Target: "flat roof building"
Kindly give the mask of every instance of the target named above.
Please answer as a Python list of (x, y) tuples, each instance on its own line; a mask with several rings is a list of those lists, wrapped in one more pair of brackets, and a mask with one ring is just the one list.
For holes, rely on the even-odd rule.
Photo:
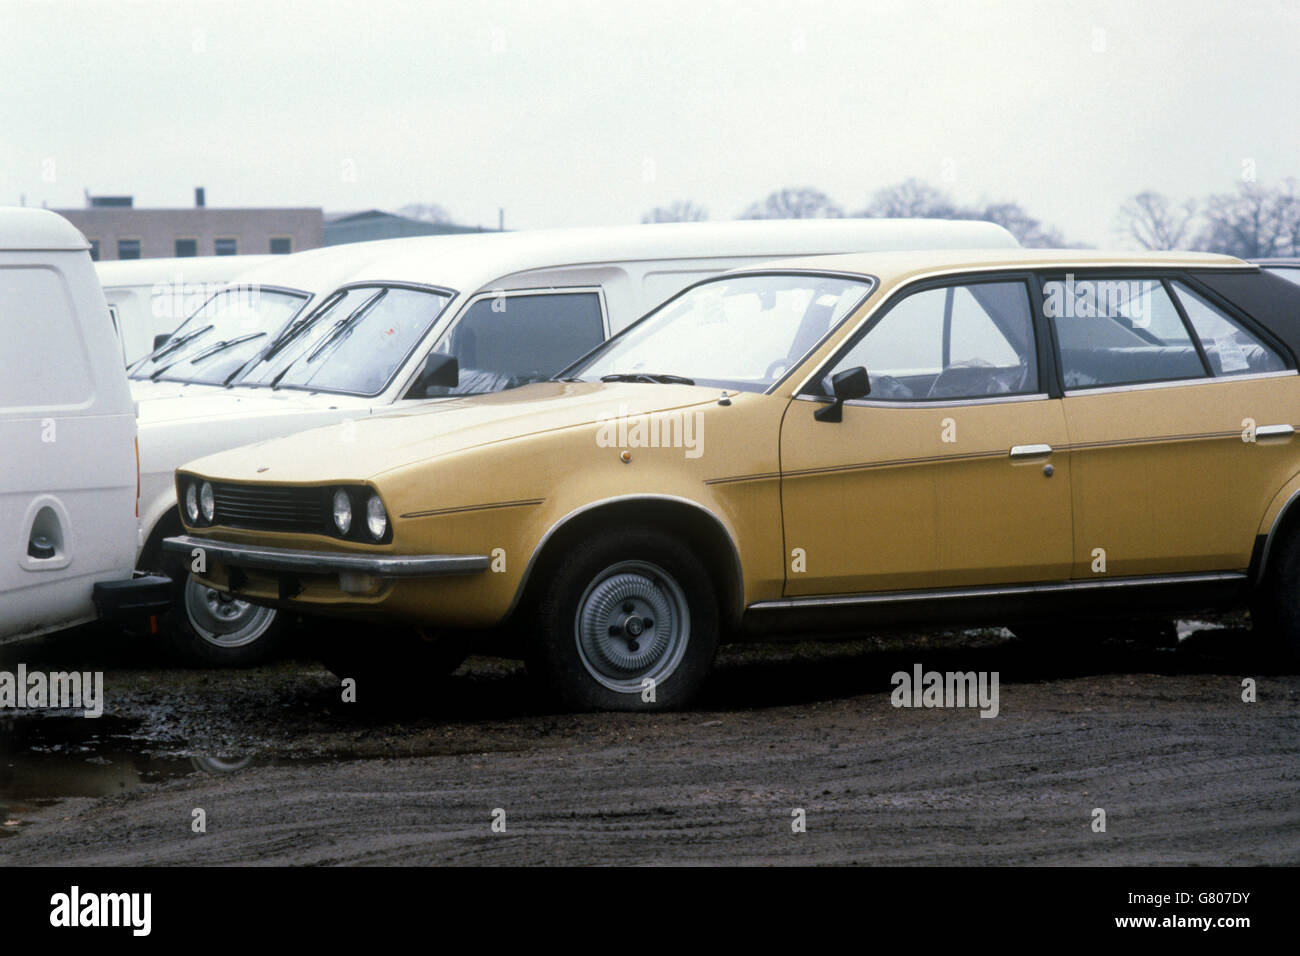
[(207, 208), (202, 188), (196, 191), (196, 205), (191, 208), (136, 208), (130, 196), (98, 197), (87, 196), (87, 208), (54, 210), (74, 224), (90, 241), (92, 258), (101, 261), (154, 258), (252, 254), (286, 254), (319, 247), (324, 244), (324, 214), (319, 207)]

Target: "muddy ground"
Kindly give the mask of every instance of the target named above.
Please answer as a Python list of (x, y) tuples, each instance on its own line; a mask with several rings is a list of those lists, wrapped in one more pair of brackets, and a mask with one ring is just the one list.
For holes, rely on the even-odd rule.
[[(1128, 637), (1066, 654), (1014, 641), (1004, 630), (897, 635), (847, 643), (725, 647), (703, 700), (690, 712), (662, 715), (557, 713), (537, 702), (519, 664), (472, 657), (440, 693), (424, 701), (343, 704), (338, 682), (300, 647), (286, 660), (247, 671), (201, 671), (159, 666), (149, 649), (127, 638), (90, 628), (0, 650), (0, 668), (105, 670), (107, 704), (102, 719), (18, 710), (0, 718), (0, 865), (314, 864), (1300, 864), (1300, 678), (1248, 650), (1250, 633), (1235, 618), (1180, 626), (1185, 638), (1174, 648)], [(1000, 714), (983, 720), (975, 709), (900, 709), (890, 705), (891, 675), (919, 663), (927, 670), (996, 671), (1000, 676)], [(1242, 702), (1242, 679), (1256, 679), (1258, 702)], [(193, 833), (194, 811), (206, 816), (206, 833)], [(1105, 833), (1092, 829), (1097, 807), (1105, 811)], [(801, 809), (807, 832), (792, 832)]]

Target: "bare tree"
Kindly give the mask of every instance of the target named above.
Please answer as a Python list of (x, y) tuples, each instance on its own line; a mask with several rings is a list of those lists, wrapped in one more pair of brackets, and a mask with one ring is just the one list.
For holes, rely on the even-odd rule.
[(1248, 258), (1294, 255), (1300, 250), (1296, 243), (1300, 228), (1300, 202), (1294, 180), (1289, 180), (1280, 188), (1269, 188), (1256, 183), (1241, 183), (1236, 193), (1216, 194), (1207, 199), (1205, 216), (1206, 224), (1199, 239), (1199, 246), (1206, 250)]
[(979, 219), (996, 223), (1004, 227), (1025, 247), (1050, 248), (1067, 246), (1066, 242), (1059, 231), (1044, 224), (1039, 220), (1029, 215), (1018, 203), (1009, 202), (987, 204), (981, 208), (962, 210), (954, 218)]
[(685, 200), (679, 200), (671, 203), (667, 206), (657, 207), (642, 216), (642, 223), (694, 222), (708, 220), (708, 214), (705, 208), (693, 202)]
[(826, 194), (809, 187), (782, 189), (769, 195), (763, 200), (748, 207), (738, 218), (743, 219), (794, 219), (817, 218), (841, 218), (844, 212)]
[(397, 210), (397, 214), (413, 219), (438, 224), (452, 224), (452, 218), (445, 208), (437, 204), (427, 204), (416, 203), (406, 205)]
[(1163, 194), (1148, 190), (1132, 196), (1119, 211), (1120, 227), (1125, 235), (1137, 242), (1143, 248), (1149, 250), (1171, 250), (1183, 248), (1191, 241), (1190, 229), (1196, 214), (1196, 202), (1188, 201), (1176, 206)]
[(957, 206), (949, 196), (941, 190), (915, 178), (909, 178), (901, 183), (875, 191), (867, 207), (857, 215), (876, 218), (968, 218), (958, 214)]

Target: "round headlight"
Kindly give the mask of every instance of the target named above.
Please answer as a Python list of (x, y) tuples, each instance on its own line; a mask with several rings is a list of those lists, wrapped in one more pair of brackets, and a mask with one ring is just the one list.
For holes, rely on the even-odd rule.
[(214, 490), (210, 482), (204, 481), (201, 485), (199, 491), (199, 504), (201, 512), (205, 521), (212, 522), (214, 517), (215, 509)]
[(388, 520), (384, 506), (377, 494), (372, 494), (367, 502), (367, 528), (371, 536), (377, 540), (381, 540), (386, 533)]
[(334, 494), (332, 500), (333, 520), (336, 528), (341, 535), (347, 535), (351, 526), (352, 518), (351, 501), (346, 491), (342, 489), (337, 489)]
[(199, 518), (198, 487), (196, 483), (191, 482), (186, 485), (184, 497), (184, 504), (186, 517), (191, 524), (197, 524)]

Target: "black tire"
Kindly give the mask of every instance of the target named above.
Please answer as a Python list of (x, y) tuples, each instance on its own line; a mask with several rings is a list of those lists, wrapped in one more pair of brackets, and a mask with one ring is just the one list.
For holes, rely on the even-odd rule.
[(325, 667), (341, 680), (354, 679), (358, 703), (400, 705), (421, 702), (455, 671), (469, 654), (471, 636), (458, 632), (434, 632), (412, 627), (377, 628), (367, 623), (307, 618), (303, 627), (305, 643)]
[[(161, 637), (173, 657), (185, 665), (213, 668), (242, 668), (263, 663), (280, 651), (287, 637), (286, 614), (267, 608), (257, 607), (204, 588), (187, 573), (173, 569), (173, 597), (171, 609), (160, 619)], [(221, 609), (232, 608), (236, 616), (222, 621)], [(214, 610), (196, 610), (197, 606), (205, 604)]]
[(1252, 632), (1256, 634), (1261, 650), (1279, 656), (1288, 663), (1300, 662), (1300, 533), (1292, 532), (1281, 542), (1270, 565), (1251, 606)]
[(685, 707), (696, 696), (712, 667), (719, 640), (719, 608), (710, 573), (694, 552), (677, 538), (642, 526), (613, 528), (576, 545), (550, 570), (534, 613), (535, 630), (530, 639), (528, 667), (545, 692), (569, 708), (580, 710), (659, 711)]

